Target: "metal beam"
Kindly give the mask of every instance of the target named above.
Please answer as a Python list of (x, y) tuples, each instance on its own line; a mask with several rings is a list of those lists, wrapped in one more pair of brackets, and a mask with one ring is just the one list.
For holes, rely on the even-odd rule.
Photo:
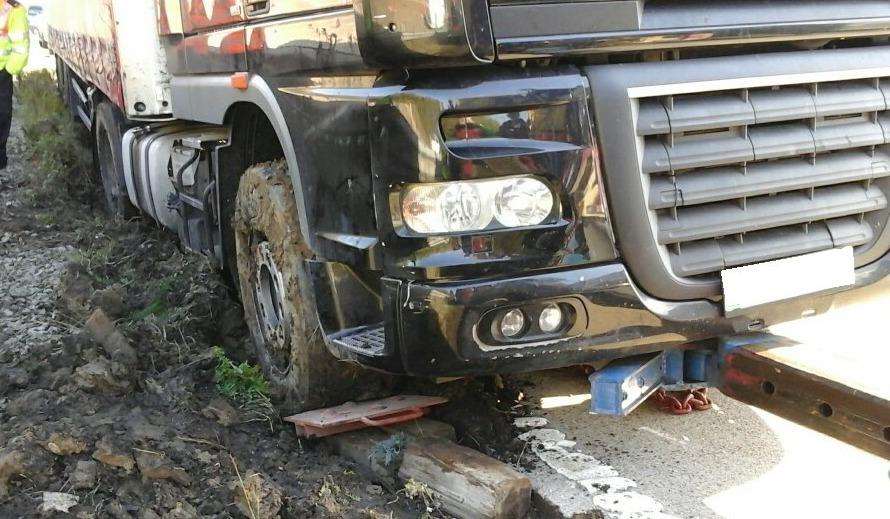
[(883, 397), (866, 392), (829, 377), (829, 375), (796, 367), (786, 359), (770, 358), (770, 350), (787, 346), (807, 347), (785, 338), (762, 334), (755, 336), (727, 338), (721, 343), (720, 374), (720, 391), (732, 398), (762, 409), (890, 460), (890, 401)]

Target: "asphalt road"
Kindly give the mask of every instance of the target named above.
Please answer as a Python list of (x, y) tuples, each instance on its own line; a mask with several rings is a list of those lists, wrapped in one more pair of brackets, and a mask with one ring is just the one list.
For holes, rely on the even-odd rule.
[[(633, 491), (663, 505), (663, 513), (676, 517), (727, 518), (890, 518), (890, 462), (713, 392), (714, 409), (685, 416), (671, 416), (645, 405), (624, 419), (588, 415), (584, 396), (589, 391), (586, 379), (578, 370), (560, 370), (527, 375), (534, 384), (529, 390), (530, 399), (542, 408), (539, 414), (549, 420), (547, 427), (563, 432), (568, 440), (576, 440), (573, 451), (591, 456), (637, 484)], [(854, 378), (863, 388), (890, 394), (890, 339), (890, 279), (876, 286), (842, 297), (828, 314), (772, 328), (771, 332), (801, 341), (802, 353), (810, 363), (827, 370), (838, 368), (843, 376)], [(580, 511), (594, 499), (587, 492), (571, 492), (571, 510)], [(572, 483), (552, 474), (553, 470), (542, 464), (540, 480), (556, 487)], [(612, 517), (664, 517), (640, 508), (622, 510), (618, 507)]]

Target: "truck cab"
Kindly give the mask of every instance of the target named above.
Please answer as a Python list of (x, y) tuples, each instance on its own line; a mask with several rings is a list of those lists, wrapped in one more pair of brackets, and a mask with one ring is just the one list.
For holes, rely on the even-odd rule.
[[(188, 247), (215, 258), (237, 284), (262, 365), (301, 408), (349, 396), (334, 381), (353, 384), (364, 375), (353, 366), (423, 377), (476, 375), (594, 363), (673, 348), (824, 312), (839, 291), (876, 282), (890, 274), (889, 196), (890, 192), (890, 5), (866, 0), (820, 1), (592, 0), (568, 2), (500, 0), (262, 0), (168, 0), (87, 2), (117, 22), (102, 30), (69, 19), (50, 23), (48, 43), (59, 59), (61, 87), (86, 124), (106, 131), (106, 191), (121, 214), (134, 207), (178, 233)], [(126, 47), (101, 72), (87, 57), (85, 43)]]

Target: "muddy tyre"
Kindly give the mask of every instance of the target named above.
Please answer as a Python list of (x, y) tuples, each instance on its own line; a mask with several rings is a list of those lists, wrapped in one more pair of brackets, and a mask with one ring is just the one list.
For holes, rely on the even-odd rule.
[(124, 177), (122, 149), (122, 132), (124, 125), (123, 118), (109, 102), (101, 102), (96, 110), (95, 127), (94, 132), (96, 165), (102, 186), (104, 206), (107, 213), (114, 218), (128, 218), (136, 215), (136, 211), (130, 202), (127, 192)]
[(305, 260), (312, 257), (302, 238), (294, 196), (286, 166), (282, 161), (252, 166), (240, 179), (232, 225), (235, 237), (236, 261), (242, 303), (259, 362), (272, 389), (279, 408), (284, 412), (298, 412), (374, 396), (380, 392), (380, 377), (352, 363), (337, 360), (328, 350), (320, 327)]

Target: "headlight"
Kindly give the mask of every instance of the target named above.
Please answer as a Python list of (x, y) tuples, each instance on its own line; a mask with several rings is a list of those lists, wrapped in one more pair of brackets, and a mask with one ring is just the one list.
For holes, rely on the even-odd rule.
[(399, 225), (398, 216), (410, 231), (420, 234), (447, 234), (496, 229), (534, 226), (546, 222), (556, 211), (556, 200), (550, 188), (543, 181), (527, 176), (518, 176), (483, 180), (461, 181), (408, 185), (399, 193), (393, 194), (401, 200), (392, 208), (402, 213), (393, 217)]

